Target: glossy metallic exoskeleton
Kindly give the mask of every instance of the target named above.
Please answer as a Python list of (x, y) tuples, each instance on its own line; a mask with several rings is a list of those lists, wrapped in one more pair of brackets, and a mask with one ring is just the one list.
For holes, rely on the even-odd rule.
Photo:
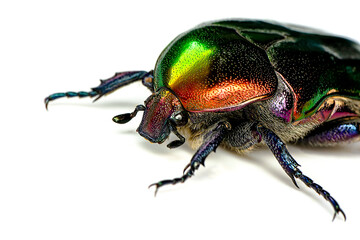
[(162, 52), (153, 71), (137, 71), (116, 73), (113, 77), (103, 81), (89, 92), (75, 92), (55, 93), (45, 99), (46, 107), (50, 101), (63, 97), (86, 96), (99, 98), (127, 84), (140, 80), (152, 93), (143, 105), (138, 105), (133, 112), (116, 116), (112, 119), (118, 123), (125, 123), (132, 119), (139, 111), (144, 111), (141, 123), (137, 130), (141, 136), (154, 143), (163, 143), (172, 131), (179, 139), (168, 144), (170, 148), (178, 147), (187, 140), (197, 151), (179, 178), (164, 180), (151, 185), (156, 187), (156, 192), (161, 186), (183, 182), (193, 175), (196, 169), (204, 163), (206, 157), (220, 145), (239, 152), (249, 149), (258, 144), (266, 144), (296, 186), (295, 178), (299, 179), (331, 203), (335, 211), (334, 217), (339, 213), (345, 215), (336, 200), (326, 191), (299, 170), (299, 165), (287, 150), (285, 143), (301, 143), (313, 145), (327, 146), (360, 139), (360, 46), (352, 41), (342, 38), (325, 34), (316, 30), (297, 26), (250, 20), (226, 20), (206, 23), (176, 37)]

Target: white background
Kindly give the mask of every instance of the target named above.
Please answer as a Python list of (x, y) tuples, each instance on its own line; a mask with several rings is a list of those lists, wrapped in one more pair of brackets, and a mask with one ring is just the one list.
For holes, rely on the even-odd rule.
[(360, 213), (359, 183), (360, 143), (335, 148), (317, 149), (289, 146), (289, 150), (302, 167), (302, 171), (320, 184), (336, 198), (349, 218), (345, 223), (340, 215), (331, 223), (333, 211), (329, 203), (300, 183), (300, 190), (296, 189), (268, 149), (264, 148), (242, 156), (221, 149), (207, 158), (206, 168), (202, 168), (187, 183), (161, 189), (155, 199), (147, 186), (155, 181), (179, 176), (194, 152), (186, 145), (174, 150), (167, 149), (165, 145), (151, 144), (135, 132), (142, 116), (123, 126), (112, 123), (111, 119), (114, 115), (132, 111), (134, 106), (143, 102), (150, 93), (139, 83), (122, 89), (92, 104), (90, 99), (63, 99), (50, 104), (48, 112), (44, 109), (43, 98), (53, 92), (73, 90), (87, 90), (98, 85), (98, 79), (112, 76), (116, 71), (152, 69), (160, 52), (176, 35), (202, 22), (215, 19), (236, 17), (268, 19), (311, 26), (360, 41), (360, 21), (358, 1), (327, 1), (320, 4), (316, 1), (207, 1), (201, 2), (193, 1), (45, 1), (34, 0), (30, 1), (9, 1), (0, 3), (0, 77), (1, 81), (0, 168), (0, 239), (200, 239), (316, 239), (359, 239)]

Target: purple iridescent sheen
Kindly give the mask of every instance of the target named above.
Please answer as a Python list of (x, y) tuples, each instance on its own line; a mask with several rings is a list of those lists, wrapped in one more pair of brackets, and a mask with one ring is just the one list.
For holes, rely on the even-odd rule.
[(270, 111), (276, 116), (283, 119), (287, 122), (291, 122), (292, 118), (292, 113), (294, 106), (294, 102), (293, 95), (291, 89), (286, 82), (286, 81), (282, 76), (281, 74), (277, 73), (278, 80), (278, 89), (276, 93), (272, 98), (269, 105)]
[(337, 125), (331, 128), (326, 131), (320, 132), (311, 136), (306, 138), (306, 139), (309, 143), (313, 143), (315, 145), (334, 143), (335, 144), (341, 142), (345, 142), (350, 140), (354, 140), (358, 139), (360, 134), (359, 127), (360, 123), (344, 123), (346, 124)]

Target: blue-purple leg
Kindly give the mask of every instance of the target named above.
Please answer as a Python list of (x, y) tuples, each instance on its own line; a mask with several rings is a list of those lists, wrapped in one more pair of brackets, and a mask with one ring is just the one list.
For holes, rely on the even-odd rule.
[(144, 71), (131, 71), (127, 72), (123, 72), (117, 73), (112, 77), (108, 79), (104, 80), (100, 80), (101, 82), (99, 86), (93, 88), (88, 92), (84, 91), (76, 92), (68, 91), (70, 92), (54, 93), (44, 99), (46, 110), (50, 101), (60, 98), (67, 97), (96, 97), (94, 101), (98, 100), (99, 98), (112, 92), (124, 86), (139, 80), (142, 80), (143, 85), (153, 91), (153, 71), (148, 72)]
[(299, 179), (326, 199), (331, 204), (335, 211), (333, 219), (334, 220), (337, 214), (341, 213), (344, 217), (345, 221), (346, 219), (345, 214), (335, 199), (326, 191), (319, 185), (315, 183), (308, 177), (302, 174), (302, 172), (297, 168), (300, 166), (290, 154), (287, 149), (286, 146), (276, 134), (270, 130), (263, 127), (258, 127), (258, 131), (262, 136), (262, 138), (273, 153), (276, 158), (282, 167), (292, 180), (296, 187), (298, 187), (297, 182), (296, 184), (295, 178)]
[(303, 139), (299, 142), (305, 143), (316, 146), (323, 146), (332, 145), (344, 142), (360, 139), (360, 119), (357, 119), (346, 122), (336, 121), (328, 123), (320, 128), (316, 129)]
[(216, 148), (220, 145), (226, 134), (230, 128), (230, 124), (227, 122), (220, 122), (215, 129), (211, 131), (204, 137), (204, 141), (203, 143), (192, 158), (189, 164), (185, 167), (184, 172), (182, 176), (177, 178), (164, 180), (158, 182), (150, 185), (149, 187), (155, 186), (155, 195), (160, 187), (165, 185), (181, 183), (185, 182), (189, 178), (194, 175), (194, 172), (198, 169), (200, 165), (204, 165), (205, 160), (208, 155), (213, 151), (215, 152)]

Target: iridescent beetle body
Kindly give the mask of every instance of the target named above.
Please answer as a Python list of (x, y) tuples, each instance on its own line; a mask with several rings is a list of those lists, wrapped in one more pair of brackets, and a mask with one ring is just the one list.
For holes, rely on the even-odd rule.
[(46, 106), (51, 101), (60, 97), (89, 96), (99, 98), (127, 84), (140, 80), (153, 94), (142, 105), (138, 105), (133, 113), (117, 115), (113, 120), (118, 123), (125, 123), (132, 119), (139, 111), (145, 111), (141, 123), (137, 131), (145, 138), (154, 143), (163, 143), (172, 131), (179, 139), (167, 145), (172, 149), (186, 142), (184, 136), (197, 151), (185, 169), (182, 177), (161, 181), (152, 185), (157, 189), (162, 186), (186, 181), (204, 161), (206, 157), (220, 145), (238, 151), (242, 151), (263, 143), (267, 145), (296, 186), (295, 178), (299, 179), (331, 203), (335, 211), (335, 216), (339, 212), (346, 216), (333, 197), (319, 185), (315, 183), (301, 172), (297, 163), (287, 151), (285, 143), (290, 142), (324, 146), (359, 140), (360, 136), (360, 46), (350, 40), (325, 34), (312, 29), (253, 20), (226, 20), (206, 23), (180, 35), (167, 46), (158, 59), (154, 71), (121, 72), (104, 81), (90, 92), (69, 92), (52, 94), (45, 99)]

